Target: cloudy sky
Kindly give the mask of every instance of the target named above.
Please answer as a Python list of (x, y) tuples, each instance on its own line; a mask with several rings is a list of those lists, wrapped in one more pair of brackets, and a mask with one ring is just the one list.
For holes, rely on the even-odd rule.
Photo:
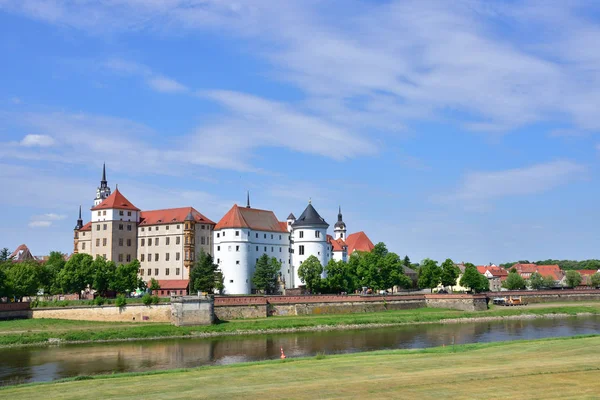
[(139, 209), (192, 206), (217, 222), (233, 203), (243, 203), (248, 189), (254, 207), (274, 210), (279, 218), (301, 213), (309, 199), (327, 221), (333, 223), (340, 204), (350, 232), (365, 230), (374, 242), (383, 241), (394, 251), (418, 261), (426, 257), (483, 263), (552, 258), (600, 258), (598, 220), (600, 129), (600, 6), (594, 1), (516, 1), (461, 0), (337, 1), (129, 0), (0, 0), (0, 204), (0, 246), (12, 249), (25, 242), (35, 254), (72, 250), (72, 231), (81, 204), (87, 221), (105, 161), (110, 187), (118, 187)]

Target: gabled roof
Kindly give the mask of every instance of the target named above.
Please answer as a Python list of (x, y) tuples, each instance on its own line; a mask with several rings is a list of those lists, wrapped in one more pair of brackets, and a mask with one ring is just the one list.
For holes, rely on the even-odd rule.
[(286, 231), (287, 232), (288, 232), (288, 228), (286, 227), (288, 227), (287, 222), (279, 221), (279, 224), (281, 229)]
[(16, 262), (30, 260), (35, 260), (35, 258), (25, 244), (21, 244), (9, 257), (11, 260)]
[(315, 226), (328, 227), (329, 225), (319, 214), (312, 205), (310, 202), (301, 215), (295, 221), (292, 225), (293, 227), (310, 226)]
[(330, 243), (332, 247), (332, 251), (337, 252), (346, 250), (343, 248), (347, 247), (347, 246), (346, 242), (342, 239), (334, 239), (332, 235), (327, 235), (327, 239), (328, 243)]
[(96, 210), (115, 209), (124, 210), (141, 211), (136, 207), (123, 196), (117, 188), (114, 192), (101, 203), (90, 210), (94, 211)]
[(280, 222), (272, 211), (241, 207), (235, 204), (217, 224), (214, 229), (215, 230), (237, 228), (248, 228), (253, 230), (288, 233), (286, 224)]
[(139, 225), (143, 226), (164, 224), (183, 223), (191, 212), (192, 219), (197, 223), (202, 223), (211, 225), (215, 225), (215, 223), (196, 210), (192, 207), (183, 207), (181, 208), (177, 208), (143, 211), (140, 214), (140, 221)]
[(82, 228), (77, 231), (91, 231), (92, 227), (92, 223), (91, 221), (82, 226)]
[(348, 235), (345, 241), (348, 247), (348, 255), (350, 255), (355, 251), (365, 251), (370, 252), (375, 246), (364, 232), (362, 231)]

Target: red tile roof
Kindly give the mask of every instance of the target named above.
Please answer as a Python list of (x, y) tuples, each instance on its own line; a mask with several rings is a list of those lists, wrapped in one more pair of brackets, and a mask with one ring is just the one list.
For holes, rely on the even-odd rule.
[(287, 233), (288, 229), (288, 225), (287, 222), (281, 221), (279, 221), (280, 228), (286, 231)]
[(348, 246), (347, 245), (346, 242), (342, 239), (341, 238), (336, 240), (331, 235), (327, 235), (327, 239), (328, 243), (330, 243), (332, 247), (332, 251), (336, 252), (343, 251), (344, 251), (344, 247)]
[[(160, 286), (160, 290), (183, 290), (187, 288), (189, 281), (190, 280), (158, 280), (159, 286)], [(147, 285), (150, 286), (150, 280)]]
[(183, 223), (188, 214), (191, 212), (196, 222), (206, 224), (215, 225), (215, 223), (196, 210), (192, 207), (184, 207), (180, 208), (176, 208), (156, 210), (144, 211), (140, 212), (140, 221), (139, 225), (151, 225), (177, 223)]
[(543, 276), (551, 276), (555, 280), (560, 280), (563, 278), (564, 274), (558, 265), (547, 265), (525, 264), (516, 264), (512, 267), (515, 268), (520, 275), (527, 280), (531, 275), (532, 273), (537, 272)]
[(13, 261), (20, 261), (33, 260), (35, 259), (28, 248), (25, 244), (21, 244), (9, 257)]
[(80, 229), (78, 230), (80, 231), (91, 231), (92, 227), (92, 223), (91, 221), (87, 223)]
[(217, 224), (213, 230), (217, 230), (233, 228), (249, 228), (254, 230), (287, 233), (287, 225), (280, 223), (272, 211), (256, 209), (252, 208), (240, 207), (236, 203)]
[(375, 246), (364, 232), (362, 231), (348, 235), (345, 242), (346, 242), (348, 250), (348, 255), (352, 254), (352, 252), (357, 251), (365, 251), (370, 252)]
[(499, 279), (503, 280), (507, 278), (509, 272), (506, 269), (493, 265), (489, 266), (477, 266), (478, 273), (485, 274), (488, 270), (492, 276), (496, 278), (501, 278)]
[(579, 270), (576, 272), (578, 272), (583, 276), (589, 276), (593, 275), (599, 271), (597, 270)]
[(113, 209), (128, 210), (137, 211), (141, 211), (136, 207), (123, 196), (117, 188), (112, 194), (101, 203), (90, 210), (94, 211), (96, 210)]

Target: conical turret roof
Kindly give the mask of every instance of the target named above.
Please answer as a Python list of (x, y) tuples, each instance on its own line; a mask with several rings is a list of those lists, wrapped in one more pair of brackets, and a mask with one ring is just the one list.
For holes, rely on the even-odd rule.
[(294, 227), (311, 226), (328, 227), (329, 225), (319, 214), (310, 202), (301, 215), (296, 220), (292, 225)]

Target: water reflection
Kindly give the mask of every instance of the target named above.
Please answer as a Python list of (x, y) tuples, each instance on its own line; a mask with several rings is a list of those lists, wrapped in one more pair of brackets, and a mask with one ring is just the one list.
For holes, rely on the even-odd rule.
[(216, 365), (279, 358), (281, 346), (289, 357), (311, 356), (320, 353), (332, 354), (387, 349), (432, 347), (444, 345), (470, 343), (566, 336), (596, 333), (600, 332), (600, 317), (587, 317), (583, 318), (489, 322), (441, 325), (421, 325), (363, 330), (266, 335), (204, 339), (189, 339), (97, 344), (91, 345), (69, 345), (50, 347), (11, 349), (0, 350), (0, 385), (40, 381), (47, 381), (71, 376), (178, 368), (190, 368), (209, 364)]

